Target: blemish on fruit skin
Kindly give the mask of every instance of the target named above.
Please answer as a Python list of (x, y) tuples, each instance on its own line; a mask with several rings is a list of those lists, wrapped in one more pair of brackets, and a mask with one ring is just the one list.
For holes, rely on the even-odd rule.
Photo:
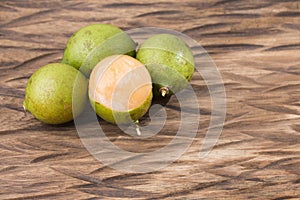
[(90, 30), (86, 30), (88, 31), (85, 31), (86, 36), (87, 35), (91, 35), (92, 34)]
[(86, 49), (91, 50), (92, 49), (92, 45), (90, 41), (85, 41), (84, 45)]
[(65, 104), (64, 106), (64, 110), (67, 110), (71, 108), (71, 105), (69, 104)]

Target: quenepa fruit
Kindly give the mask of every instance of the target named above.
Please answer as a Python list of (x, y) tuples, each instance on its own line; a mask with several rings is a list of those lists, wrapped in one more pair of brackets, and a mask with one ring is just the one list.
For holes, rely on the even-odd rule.
[[(87, 88), (87, 84), (88, 82), (83, 74), (71, 66), (59, 63), (53, 63), (42, 67), (35, 72), (30, 78), (27, 84), (25, 98), (23, 105), (24, 109), (31, 112), (36, 118), (45, 123), (52, 124), (60, 124), (68, 122), (72, 120), (74, 116), (78, 116), (83, 110), (86, 104)], [(72, 110), (72, 95), (76, 100), (75, 104)]]
[(154, 86), (153, 88), (153, 92), (155, 96), (169, 96), (175, 93), (180, 91), (186, 87), (188, 83), (191, 79), (194, 71), (194, 60), (193, 55), (190, 49), (182, 39), (174, 35), (168, 34), (157, 34), (144, 41), (137, 53), (136, 58), (146, 66), (149, 71), (151, 75)]
[(70, 65), (83, 72), (87, 77), (96, 64), (104, 58), (111, 55), (122, 54), (126, 54), (134, 56), (135, 54), (136, 43), (132, 40), (128, 34), (117, 27), (109, 24), (94, 24), (82, 28), (72, 35), (68, 41), (65, 49), (63, 58), (62, 62)]
[(89, 96), (90, 102), (93, 108), (98, 115), (105, 120), (111, 123), (123, 124), (135, 122), (147, 112), (151, 104), (152, 96), (152, 84), (150, 75), (145, 66), (136, 59), (126, 55), (113, 55), (115, 56), (110, 56), (104, 59), (96, 65), (91, 74), (89, 82)]

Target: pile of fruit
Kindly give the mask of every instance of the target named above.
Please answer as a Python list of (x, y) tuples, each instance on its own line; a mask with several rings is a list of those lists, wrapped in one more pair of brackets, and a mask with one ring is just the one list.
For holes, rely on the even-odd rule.
[(72, 120), (79, 115), (84, 110), (88, 96), (90, 103), (97, 115), (108, 122), (121, 124), (134, 123), (144, 115), (148, 110), (151, 104), (153, 98), (166, 98), (184, 89), (192, 77), (194, 70), (194, 62), (193, 55), (190, 49), (181, 38), (171, 34), (158, 34), (149, 38), (138, 47), (128, 34), (117, 27), (107, 24), (96, 24), (83, 27), (71, 36), (67, 43), (61, 63), (52, 63), (42, 67), (35, 72), (30, 78), (27, 85), (25, 99), (23, 105), (24, 109), (31, 112), (36, 118), (45, 123), (52, 124), (60, 124), (68, 122)]

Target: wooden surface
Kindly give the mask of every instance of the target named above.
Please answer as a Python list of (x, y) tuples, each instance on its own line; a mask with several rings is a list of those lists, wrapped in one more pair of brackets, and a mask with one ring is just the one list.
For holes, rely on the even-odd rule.
[[(300, 1), (286, 0), (239, 1), (231, 0), (215, 0), (209, 1), (187, 0), (183, 2), (175, 1), (98, 1), (94, 0), (84, 1), (41, 0), (35, 1), (13, 0), (0, 0), (0, 7), (0, 100), (0, 199), (198, 199), (300, 199), (300, 12)], [(35, 119), (29, 114), (25, 116), (22, 109), (25, 86), (30, 75), (41, 66), (51, 62), (60, 61), (68, 37), (81, 27), (93, 23), (110, 23), (127, 30), (134, 28), (151, 26), (172, 29), (185, 33), (201, 44), (210, 54), (216, 63), (225, 83), (227, 95), (227, 117), (221, 137), (212, 152), (204, 159), (199, 159), (198, 154), (210, 120), (210, 97), (204, 82), (198, 75), (192, 81), (193, 87), (199, 90), (199, 99), (201, 110), (201, 119), (197, 137), (186, 153), (178, 160), (169, 166), (156, 172), (143, 174), (123, 173), (105, 166), (91, 156), (81, 143), (73, 123), (60, 126), (51, 126), (43, 124)], [(139, 152), (154, 149), (167, 144), (172, 136), (172, 129), (165, 133), (160, 133), (159, 143), (146, 141), (137, 143), (111, 125), (103, 123), (108, 135), (115, 143), (128, 150)], [(170, 106), (171, 113), (179, 112)]]

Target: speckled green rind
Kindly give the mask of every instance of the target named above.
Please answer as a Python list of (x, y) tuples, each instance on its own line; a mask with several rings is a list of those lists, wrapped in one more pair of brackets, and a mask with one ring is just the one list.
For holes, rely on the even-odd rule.
[(132, 40), (128, 34), (117, 27), (107, 24), (94, 24), (82, 28), (72, 35), (68, 41), (65, 49), (63, 58), (62, 62), (70, 65), (78, 69), (82, 72), (88, 77), (91, 71), (96, 64), (104, 58), (111, 55), (122, 54), (126, 54), (134, 57), (135, 53), (136, 43)]
[(147, 113), (148, 110), (151, 105), (152, 97), (152, 91), (144, 103), (139, 106), (139, 107), (129, 111), (130, 112), (125, 112), (113, 111), (105, 106), (89, 98), (90, 100), (91, 105), (98, 116), (99, 116), (106, 121), (115, 124), (128, 124), (133, 123)]
[[(152, 80), (155, 84), (154, 85), (154, 90), (155, 90), (160, 86), (166, 86), (172, 88), (173, 92), (177, 92), (186, 87), (187, 82), (191, 79), (194, 72), (194, 61), (193, 54), (190, 49), (185, 43), (182, 39), (174, 35), (168, 34), (159, 34), (151, 37), (144, 42), (141, 46), (137, 53), (136, 57), (141, 63), (145, 64), (151, 75)], [(184, 77), (186, 81), (182, 81)], [(156, 90), (154, 92), (156, 97)]]
[[(77, 70), (71, 66), (65, 64), (57, 63), (53, 63), (42, 67), (33, 74), (30, 78), (26, 87), (26, 91), (25, 99), (23, 103), (26, 110), (31, 112), (34, 117), (45, 123), (50, 124), (60, 124), (68, 122), (72, 120), (73, 116), (78, 116), (83, 110), (86, 104), (87, 90), (87, 86), (88, 82), (84, 76)], [(75, 83), (76, 79), (76, 84), (74, 88), (76, 91), (76, 109), (72, 111), (72, 101), (73, 87)]]

